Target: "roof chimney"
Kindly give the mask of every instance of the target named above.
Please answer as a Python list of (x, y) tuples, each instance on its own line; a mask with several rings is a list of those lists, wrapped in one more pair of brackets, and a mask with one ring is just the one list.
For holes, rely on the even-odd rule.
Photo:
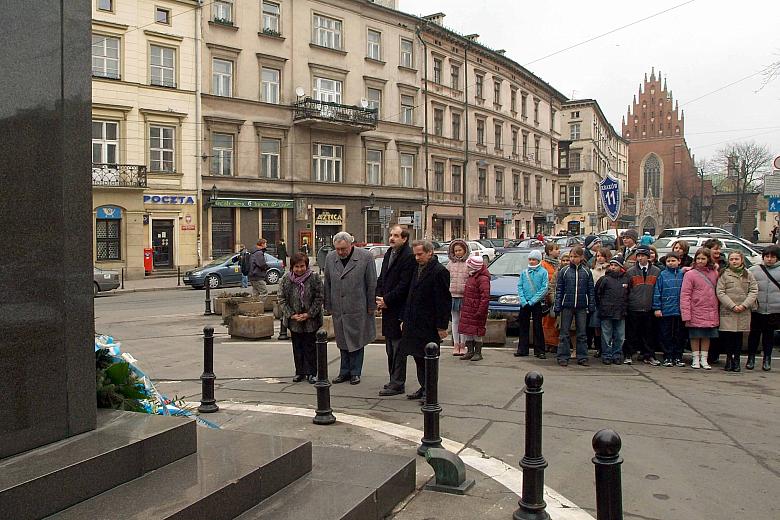
[(474, 34), (465, 35), (464, 37), (469, 40), (472, 41), (477, 42), (479, 37), (479, 34), (474, 33)]
[(421, 17), (423, 18), (423, 19), (434, 23), (438, 25), (442, 25), (443, 20), (445, 16), (445, 14), (441, 12), (440, 12), (429, 15)]

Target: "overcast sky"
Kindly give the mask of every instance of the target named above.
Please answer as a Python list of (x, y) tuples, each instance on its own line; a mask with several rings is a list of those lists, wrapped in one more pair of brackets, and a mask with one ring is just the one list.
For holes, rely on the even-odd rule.
[[(617, 132), (621, 132), (621, 120), (644, 78), (652, 66), (661, 71), (685, 115), (685, 137), (696, 159), (711, 158), (726, 142), (752, 140), (769, 145), (773, 155), (780, 155), (780, 77), (760, 90), (764, 76), (759, 74), (725, 87), (760, 71), (780, 58), (780, 0), (743, 0), (737, 3), (718, 0), (659, 0), (651, 2), (616, 0), (535, 2), (514, 0), (399, 0), (399, 9), (416, 15), (445, 12), (444, 25), (463, 34), (480, 33), (480, 42), (494, 49), (506, 49), (509, 58), (523, 65), (569, 98), (595, 98)], [(587, 43), (582, 42), (650, 16), (652, 17)], [(540, 60), (545, 56), (574, 45), (578, 46)]]

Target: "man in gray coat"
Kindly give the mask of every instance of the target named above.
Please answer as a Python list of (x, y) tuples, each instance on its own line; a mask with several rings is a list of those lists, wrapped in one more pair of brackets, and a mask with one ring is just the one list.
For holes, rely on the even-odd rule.
[(359, 384), (361, 375), (364, 355), (364, 347), (376, 338), (375, 319), (376, 302), (375, 297), (377, 278), (374, 260), (371, 254), (366, 249), (353, 247), (354, 238), (348, 232), (338, 232), (333, 239), (334, 251), (329, 252), (326, 258), (324, 269), (324, 308), (332, 314), (337, 346), (340, 350), (341, 360), (339, 375), (332, 380), (334, 384), (348, 381), (352, 384)]

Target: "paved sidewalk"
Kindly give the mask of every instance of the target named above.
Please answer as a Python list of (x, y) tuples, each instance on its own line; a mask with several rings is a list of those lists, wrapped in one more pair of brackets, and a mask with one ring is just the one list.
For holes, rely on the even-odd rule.
[[(119, 293), (145, 292), (163, 290), (188, 289), (192, 290), (191, 287), (187, 286), (175, 276), (170, 277), (157, 277), (132, 280), (125, 280), (123, 289), (121, 287), (112, 292)], [(178, 281), (181, 285), (176, 285)]]

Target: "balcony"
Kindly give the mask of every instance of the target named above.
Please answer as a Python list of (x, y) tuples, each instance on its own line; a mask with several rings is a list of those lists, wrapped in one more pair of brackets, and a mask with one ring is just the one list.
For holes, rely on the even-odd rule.
[(354, 132), (358, 133), (376, 129), (378, 118), (378, 113), (376, 109), (345, 105), (332, 102), (322, 101), (310, 98), (306, 98), (292, 104), (294, 111), (294, 123), (310, 126), (316, 129), (345, 132)]
[(147, 168), (143, 165), (130, 165), (112, 164), (92, 163), (92, 185), (98, 187), (138, 188), (142, 189), (147, 187)]

